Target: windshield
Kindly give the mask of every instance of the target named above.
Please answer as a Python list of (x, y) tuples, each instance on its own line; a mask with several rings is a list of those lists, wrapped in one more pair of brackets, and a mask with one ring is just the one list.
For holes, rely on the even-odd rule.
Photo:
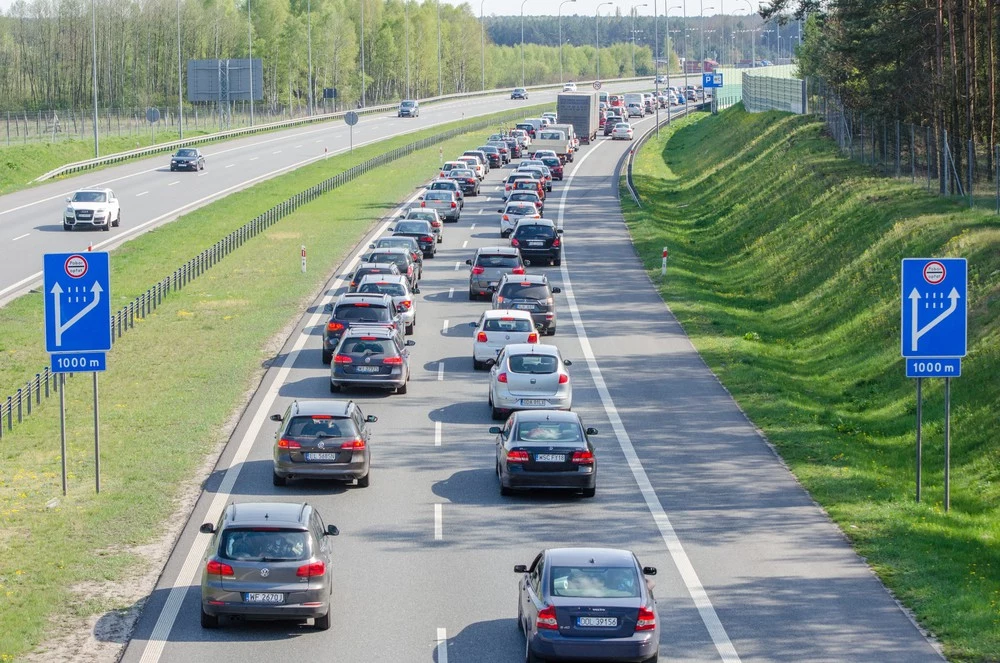
[(305, 559), (310, 555), (308, 533), (300, 530), (286, 530), (269, 528), (231, 528), (223, 531), (219, 548), (219, 557), (232, 560), (265, 562), (270, 561), (296, 561)]
[(104, 192), (88, 191), (79, 191), (73, 194), (73, 202), (94, 202), (101, 203), (106, 202), (106, 195)]
[(584, 567), (553, 567), (551, 571), (551, 591), (553, 596), (562, 597), (585, 598), (630, 598), (639, 597), (639, 581), (636, 569), (629, 567), (602, 567), (586, 566)]
[(520, 283), (508, 283), (503, 288), (500, 295), (506, 299), (532, 299), (542, 301), (546, 300), (549, 296), (548, 289), (545, 285), (535, 284), (523, 285)]
[(509, 366), (511, 371), (516, 373), (539, 374), (551, 374), (557, 371), (558, 360), (555, 356), (544, 354), (530, 354), (526, 355), (514, 355), (509, 358)]
[(358, 306), (354, 304), (346, 304), (337, 307), (334, 316), (337, 319), (346, 321), (365, 322), (385, 322), (389, 320), (388, 309), (383, 306), (372, 305)]
[(358, 288), (358, 292), (365, 293), (387, 294), (391, 296), (404, 296), (406, 293), (402, 285), (398, 283), (373, 283), (369, 282), (363, 284)]

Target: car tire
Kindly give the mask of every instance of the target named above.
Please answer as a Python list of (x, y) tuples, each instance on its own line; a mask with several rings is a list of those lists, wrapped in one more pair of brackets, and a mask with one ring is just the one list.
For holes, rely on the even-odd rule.
[(117, 216), (112, 225), (115, 227), (120, 227), (121, 215), (120, 210)]
[(323, 349), (322, 354), (322, 363), (325, 365), (329, 365), (332, 360), (332, 352)]
[(272, 484), (277, 487), (282, 487), (287, 485), (287, 477), (283, 477), (272, 471)]
[(324, 631), (329, 629), (331, 620), (330, 611), (321, 617), (316, 617), (314, 620), (314, 628), (317, 630)]
[(214, 629), (219, 627), (219, 617), (216, 615), (210, 615), (204, 611), (204, 607), (201, 610), (201, 627), (207, 629)]
[(596, 493), (596, 488), (591, 488), (587, 489), (584, 489), (581, 493), (583, 497), (588, 498), (593, 498)]
[(366, 488), (370, 486), (370, 469), (368, 473), (363, 477), (357, 479), (357, 486), (361, 488)]

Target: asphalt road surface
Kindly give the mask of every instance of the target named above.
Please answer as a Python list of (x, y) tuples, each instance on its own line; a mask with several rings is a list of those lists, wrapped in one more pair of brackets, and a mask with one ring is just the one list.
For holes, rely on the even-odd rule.
[[(491, 172), (482, 197), (469, 199), (459, 224), (447, 224), (438, 258), (426, 261), (418, 304), (412, 378), (407, 396), (351, 392), (365, 413), (380, 417), (374, 425), (372, 487), (362, 489), (321, 482), (297, 482), (283, 489), (271, 486), (272, 413), (282, 412), (292, 399), (329, 398), (328, 371), (320, 362), (321, 305), (342, 290), (342, 278), (306, 313), (258, 390), (205, 488), (124, 653), (125, 663), (313, 660), (462, 663), (497, 663), (524, 660), (524, 642), (515, 623), (517, 604), (515, 563), (529, 563), (540, 549), (552, 546), (613, 546), (634, 549), (643, 565), (655, 565), (662, 661), (938, 661), (942, 659), (767, 446), (702, 361), (654, 289), (633, 250), (620, 213), (615, 166), (630, 144), (601, 139), (581, 151), (547, 201), (546, 214), (566, 228), (563, 267), (540, 268), (558, 287), (558, 334), (544, 339), (573, 361), (574, 407), (587, 425), (597, 427), (598, 487), (595, 499), (537, 494), (501, 498), (495, 473), (486, 373), (472, 371), (470, 327), (488, 303), (467, 301), (468, 259), (477, 247), (498, 243), (498, 170)], [(208, 536), (196, 532), (202, 522), (215, 521), (226, 503), (255, 500), (310, 501), (328, 522), (339, 526), (331, 630), (321, 633), (301, 624), (233, 621), (215, 631), (199, 625), (200, 571)]]
[[(27, 290), (41, 279), (42, 254), (86, 250), (92, 242), (94, 250), (108, 250), (122, 242), (221, 197), (323, 158), (350, 149), (351, 130), (341, 119), (205, 146), (206, 168), (203, 172), (170, 172), (168, 154), (84, 174), (0, 197), (0, 253), (4, 258), (0, 267), (0, 305)], [(529, 101), (510, 101), (509, 94), (449, 101), (422, 106), (419, 118), (397, 118), (395, 113), (362, 116), (354, 129), (354, 147), (452, 121), (555, 100), (558, 90), (531, 91)], [(75, 190), (87, 187), (110, 187), (121, 201), (122, 224), (110, 230), (62, 230), (62, 217), (66, 198)], [(647, 87), (636, 83), (609, 83), (602, 88), (613, 92)]]

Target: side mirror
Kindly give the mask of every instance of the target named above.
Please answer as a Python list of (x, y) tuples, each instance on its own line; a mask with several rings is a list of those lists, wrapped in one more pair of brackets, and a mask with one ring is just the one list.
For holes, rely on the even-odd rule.
[(334, 309), (334, 307), (332, 303), (326, 303), (323, 310), (326, 313), (332, 313)]
[(489, 433), (497, 435), (501, 433), (501, 428), (498, 426), (493, 426), (489, 428)]
[(654, 567), (643, 567), (642, 570), (643, 574), (653, 576), (657, 574), (657, 569)]
[(562, 361), (565, 366), (571, 366), (572, 364), (571, 360), (567, 359), (566, 359)]
[(467, 259), (465, 262), (466, 265), (470, 265), (471, 266), (473, 264), (471, 259)]
[(519, 564), (514, 566), (514, 572), (517, 573), (527, 573), (528, 571), (527, 566), (523, 564)]
[(203, 523), (199, 528), (199, 532), (206, 534), (211, 534), (215, 533), (215, 526), (211, 523)]
[(562, 292), (560, 287), (553, 287), (552, 289), (552, 293), (555, 294), (559, 294)]
[(584, 432), (588, 435), (598, 435), (599, 432), (597, 428), (592, 427), (588, 427)]
[(329, 536), (336, 536), (340, 533), (338, 528), (334, 525), (328, 525), (325, 534)]
[(407, 340), (405, 344), (406, 346), (410, 347), (415, 346), (415, 341), (413, 340)]
[(279, 422), (283, 421), (283, 415), (279, 413), (280, 414), (274, 414), (270, 416), (270, 420), (273, 421)]
[(374, 423), (378, 421), (378, 420), (377, 416), (373, 415), (367, 415), (365, 418), (365, 422), (372, 423)]

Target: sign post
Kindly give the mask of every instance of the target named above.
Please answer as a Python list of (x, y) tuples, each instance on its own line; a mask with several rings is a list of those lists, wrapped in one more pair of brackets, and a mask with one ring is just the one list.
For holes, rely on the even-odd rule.
[(111, 324), (109, 254), (105, 252), (49, 254), (43, 255), (43, 270), (45, 305), (45, 327), (46, 349), (50, 354), (52, 372), (59, 374), (60, 394), (61, 455), (63, 495), (67, 493), (65, 409), (65, 373), (80, 372), (93, 372), (96, 490), (100, 492), (100, 455), (98, 383), (97, 372), (106, 370), (106, 353), (112, 347)]
[(901, 263), (901, 353), (906, 363), (906, 377), (917, 378), (916, 501), (921, 499), (922, 410), (922, 378), (943, 377), (945, 381), (944, 466), (944, 508), (946, 513), (950, 508), (950, 379), (961, 375), (961, 359), (967, 353), (967, 260), (960, 258), (906, 258)]

